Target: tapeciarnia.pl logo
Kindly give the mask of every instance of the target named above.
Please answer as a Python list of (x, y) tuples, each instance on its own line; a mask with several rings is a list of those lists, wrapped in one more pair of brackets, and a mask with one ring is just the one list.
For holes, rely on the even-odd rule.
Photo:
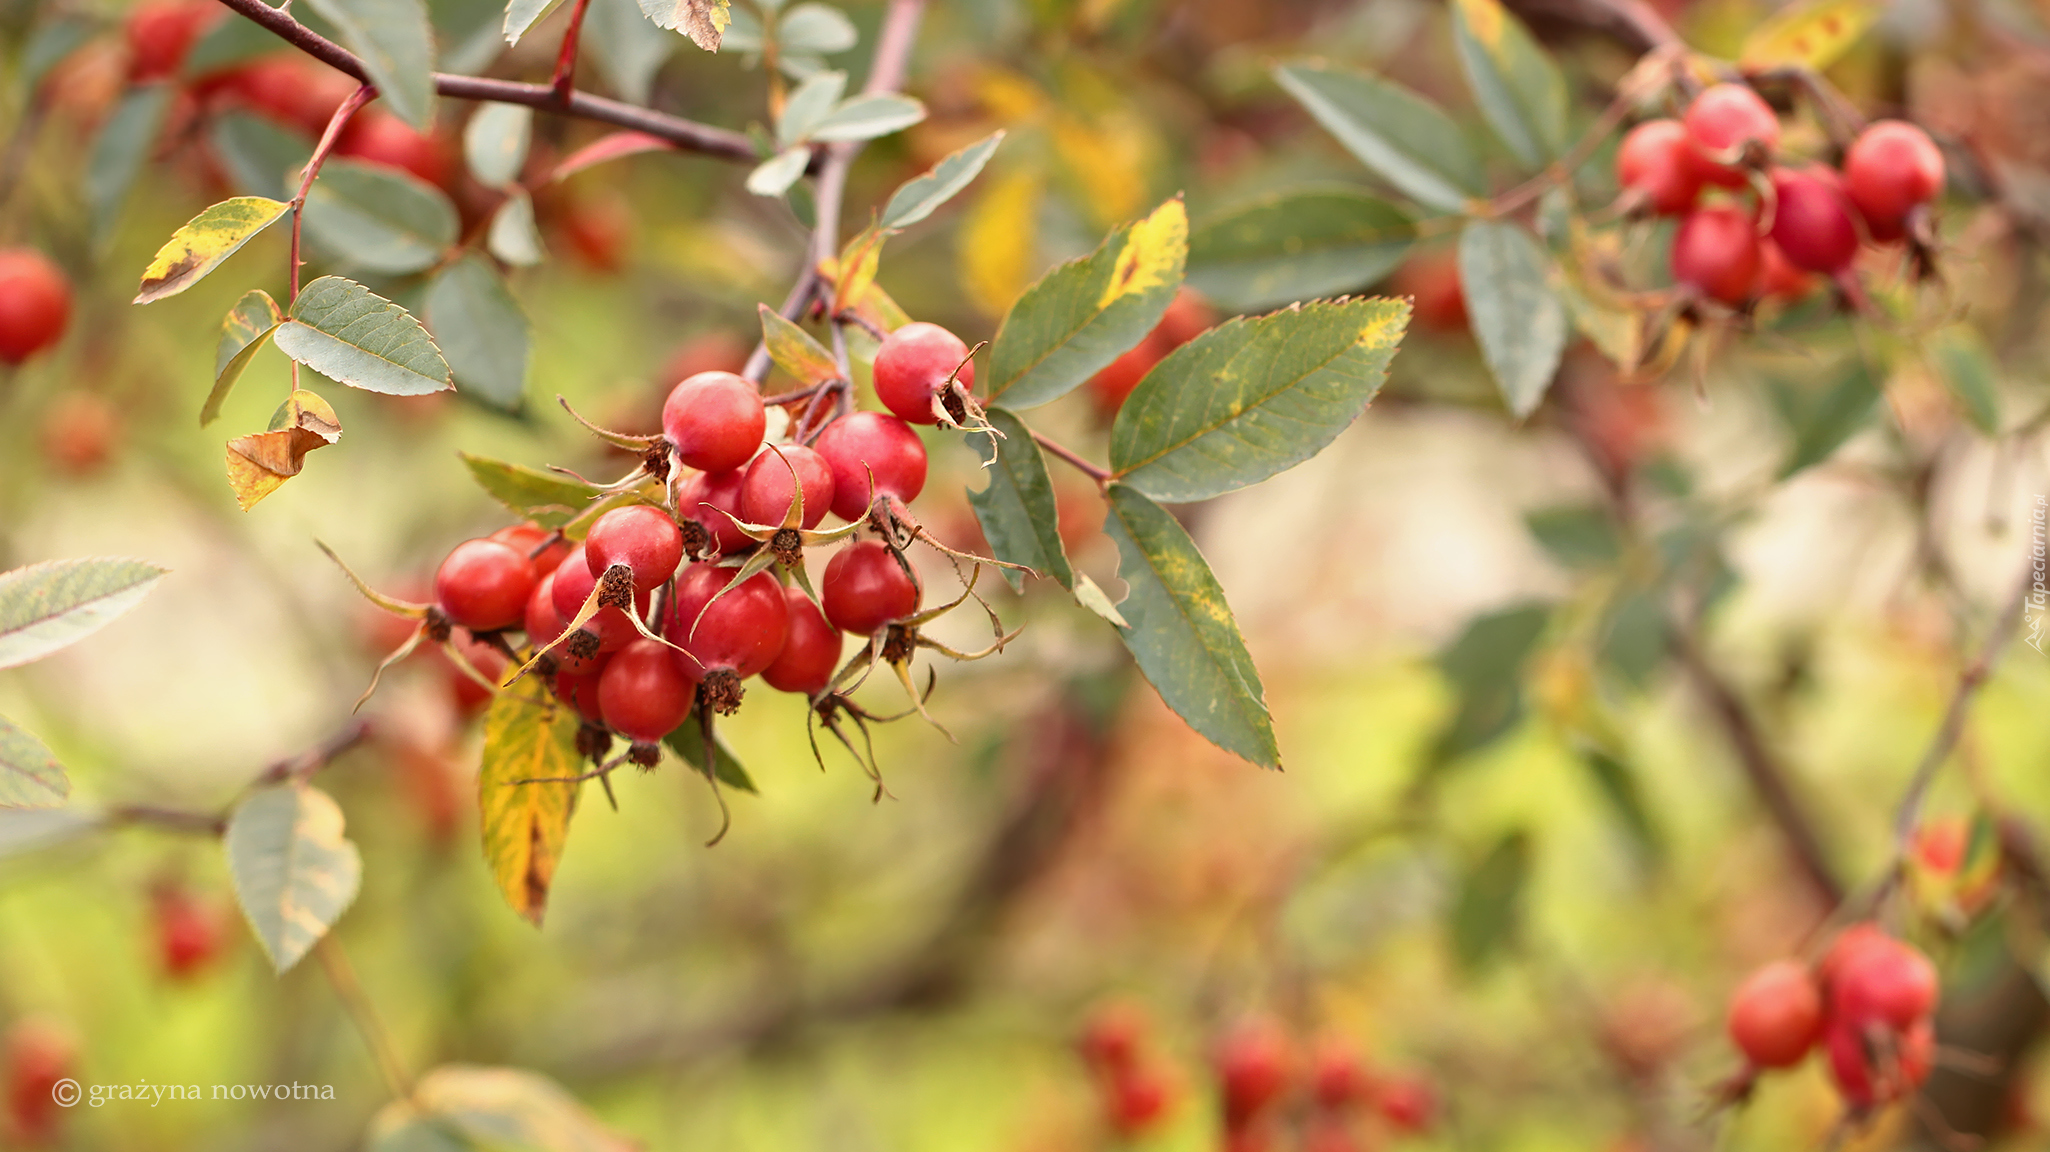
[(2050, 513), (2050, 497), (2039, 493), (2035, 498), (2032, 520), (2033, 583), (2028, 600), (2029, 609), (2028, 620), (2029, 634), (2025, 642), (2040, 653), (2044, 653), (2046, 626), (2050, 626), (2050, 553), (2046, 553), (2046, 513)]

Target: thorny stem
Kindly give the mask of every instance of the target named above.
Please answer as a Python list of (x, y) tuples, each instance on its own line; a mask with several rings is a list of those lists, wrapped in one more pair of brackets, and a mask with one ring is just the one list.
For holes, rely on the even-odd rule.
[(290, 242), (290, 296), (287, 303), (295, 302), (300, 287), (301, 253), (301, 226), (304, 204), (317, 174), (335, 145), (343, 128), (351, 117), (377, 95), (375, 87), (367, 83), (360, 85), (336, 110), (303, 170), (300, 183), (291, 204), (293, 218)]
[(405, 1099), (412, 1095), (413, 1083), (391, 1040), (373, 1003), (365, 992), (340, 943), (331, 930), (315, 942), (314, 950), (330, 983), (368, 1046), (394, 1098)]
[(1082, 456), (1035, 430), (1031, 433), (1034, 441), (1051, 454), (1086, 474), (1100, 486), (1107, 486), (1114, 477), (1113, 473), (1092, 463)]
[(570, 16), (568, 26), (565, 30), (550, 87), (557, 99), (565, 105), (569, 102), (573, 91), (574, 72), (579, 45), (581, 28), (590, 0), (576, 0)]

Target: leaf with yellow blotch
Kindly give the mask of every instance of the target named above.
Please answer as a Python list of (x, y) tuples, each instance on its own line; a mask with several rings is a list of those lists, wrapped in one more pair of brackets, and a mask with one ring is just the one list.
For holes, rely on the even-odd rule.
[(800, 327), (764, 303), (758, 306), (763, 332), (763, 339), (773, 361), (803, 385), (813, 385), (837, 378), (841, 375), (832, 354)]
[(221, 336), (217, 346), (216, 381), (204, 403), (200, 415), (200, 423), (203, 428), (217, 417), (228, 393), (284, 316), (275, 301), (262, 289), (253, 289), (244, 295), (223, 320)]
[(281, 973), (292, 967), (327, 932), (355, 898), (361, 881), (361, 858), (356, 846), (344, 837), (344, 813), (331, 797), (297, 779), (255, 790), (234, 810), (223, 839), (237, 898), (275, 970)]
[(228, 479), (244, 512), (302, 470), (306, 453), (337, 442), (342, 430), (337, 417), (326, 401), (308, 390), (295, 390), (274, 416), (268, 431), (239, 437), (227, 442), (226, 459)]
[[(839, 307), (840, 313), (852, 315), (867, 325), (886, 333), (912, 322), (909, 316), (871, 277), (857, 294), (851, 294), (846, 303)], [(837, 257), (830, 257), (820, 263), (818, 271), (822, 278), (838, 283), (840, 263)]]
[(160, 250), (145, 271), (134, 303), (145, 304), (177, 294), (199, 281), (246, 242), (282, 217), (291, 207), (286, 203), (262, 197), (236, 197), (210, 206), (178, 230)]
[(1841, 57), (1878, 19), (1882, 8), (1871, 0), (1808, 0), (1785, 7), (1746, 36), (1738, 60), (1746, 70), (1793, 66), (1821, 71)]
[(985, 313), (999, 317), (1015, 302), (1028, 283), (1036, 258), (1039, 210), (1044, 196), (1044, 179), (1038, 171), (1027, 168), (993, 179), (965, 216), (956, 245), (962, 283), (972, 302)]
[(478, 785), (483, 844), (488, 865), (511, 908), (538, 926), (543, 916), (549, 889), (563, 849), (581, 785), (560, 780), (579, 774), (583, 761), (576, 747), (579, 718), (534, 679), (498, 692), (485, 715), (483, 760)]
[(1005, 317), (990, 352), (987, 399), (1017, 410), (1043, 404), (1067, 393), (1141, 341), (1160, 320), (1182, 281), (1187, 252), (1188, 220), (1182, 200), (1176, 196), (1143, 219), (1114, 230), (1093, 254), (1058, 266), (1027, 290)]
[(833, 310), (836, 314), (853, 306), (873, 284), (879, 267), (880, 253), (888, 233), (872, 224), (856, 235), (845, 247), (830, 279), (834, 286)]
[(1568, 88), (1559, 70), (1522, 23), (1497, 0), (1454, 0), (1452, 5), (1455, 45), (1463, 68), (1481, 110), (1498, 137), (1527, 169), (1537, 169), (1561, 154), (1567, 145)]

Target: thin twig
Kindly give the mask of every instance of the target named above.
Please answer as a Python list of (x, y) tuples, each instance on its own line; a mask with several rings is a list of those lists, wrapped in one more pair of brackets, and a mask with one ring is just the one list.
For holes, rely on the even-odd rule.
[(1031, 433), (1034, 441), (1051, 454), (1086, 474), (1101, 486), (1106, 485), (1114, 478), (1111, 472), (1094, 464), (1082, 456), (1035, 430)]
[(367, 83), (360, 86), (336, 109), (316, 147), (303, 168), (301, 180), (291, 204), (293, 215), (290, 243), (289, 263), (290, 267), (288, 305), (296, 300), (300, 285), (301, 257), (301, 225), (306, 198), (324, 162), (334, 147), (343, 128), (352, 116), (377, 95), (375, 87)]
[(390, 1038), (373, 1003), (364, 991), (335, 934), (330, 930), (316, 941), (314, 950), (330, 983), (368, 1046), (393, 1096), (399, 1099), (409, 1098), (413, 1091), (413, 1083)]

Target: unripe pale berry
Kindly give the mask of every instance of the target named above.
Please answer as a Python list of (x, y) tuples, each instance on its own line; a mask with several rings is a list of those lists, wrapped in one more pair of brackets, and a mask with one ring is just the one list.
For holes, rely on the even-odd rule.
[(598, 704), (606, 726), (637, 743), (656, 743), (680, 724), (690, 714), (695, 687), (673, 660), (671, 649), (655, 641), (643, 638), (630, 643), (613, 655), (598, 678)]
[(65, 274), (42, 253), (28, 248), (0, 249), (0, 362), (15, 366), (57, 341), (63, 334), (71, 313), (71, 290)]
[(915, 322), (893, 331), (880, 345), (874, 361), (874, 384), (879, 400), (896, 415), (915, 424), (937, 424), (932, 399), (959, 365), (958, 381), (964, 389), (973, 387), (974, 363), (962, 363), (968, 356), (968, 346), (950, 331), (931, 323)]
[(1807, 169), (1775, 169), (1770, 176), (1776, 200), (1771, 236), (1793, 266), (1831, 275), (1847, 267), (1857, 253), (1858, 236), (1849, 202), (1834, 171), (1820, 167)]
[(873, 634), (887, 624), (917, 613), (921, 595), (919, 582), (899, 555), (878, 541), (862, 540), (844, 547), (829, 563), (820, 589), (826, 618), (839, 630), (864, 636)]
[(1767, 964), (1748, 976), (1732, 995), (1726, 1025), (1731, 1038), (1753, 1066), (1760, 1068), (1785, 1068), (1798, 1063), (1818, 1040), (1824, 1022), (1822, 996), (1812, 975), (1803, 965), (1785, 960)]
[(816, 526), (833, 507), (836, 487), (833, 469), (815, 450), (799, 445), (780, 445), (773, 451), (764, 452), (747, 468), (741, 491), (742, 519), (757, 525), (781, 526), (792, 507), (800, 484), (804, 495), (800, 526), (808, 529)]
[(1623, 138), (1615, 161), (1618, 185), (1641, 194), (1645, 203), (1658, 215), (1679, 215), (1693, 206), (1702, 184), (1702, 162), (1693, 137), (1681, 122), (1671, 119), (1656, 119), (1636, 125)]
[(900, 417), (871, 411), (857, 411), (829, 423), (813, 445), (834, 476), (832, 513), (852, 523), (868, 514), (872, 482), (874, 496), (891, 496), (908, 505), (922, 491), (928, 471), (928, 454), (916, 431)]
[(684, 466), (707, 472), (722, 472), (745, 465), (760, 447), (766, 427), (766, 412), (759, 393), (751, 382), (729, 371), (701, 372), (676, 384), (665, 401), (662, 416), (663, 430)]
[(1945, 163), (1941, 151), (1921, 128), (1899, 120), (1884, 120), (1873, 123), (1857, 138), (1846, 153), (1843, 170), (1846, 194), (1865, 220), (1873, 238), (1884, 241), (1899, 238), (1910, 210), (1935, 198), (1944, 187)]
[(665, 511), (646, 505), (635, 505), (610, 510), (592, 524), (585, 542), (585, 561), (595, 578), (613, 564), (625, 564), (631, 569), (636, 590), (648, 591), (669, 579), (682, 559), (682, 536), (676, 523)]
[(842, 634), (832, 627), (817, 604), (799, 588), (790, 585), (783, 589), (787, 607), (787, 630), (782, 649), (775, 659), (761, 674), (763, 681), (778, 690), (811, 696), (825, 690), (837, 669), (842, 648)]
[(1759, 240), (1754, 222), (1747, 213), (1727, 205), (1710, 205), (1695, 209), (1682, 219), (1674, 234), (1670, 257), (1671, 273), (1677, 282), (1694, 287), (1708, 297), (1733, 306), (1741, 305), (1751, 294), (1759, 262)]
[(788, 631), (788, 607), (782, 587), (764, 571), (720, 595), (737, 570), (696, 562), (685, 567), (675, 586), (674, 607), (664, 636), (689, 655), (671, 653), (685, 675), (696, 681), (715, 671), (726, 671), (743, 680), (770, 667), (783, 648)]
[(452, 550), (435, 574), (436, 601), (444, 613), (457, 624), (476, 632), (519, 626), (523, 618), (526, 601), (536, 582), (533, 566), (524, 555), (502, 543), (481, 538), (462, 542)]
[(1704, 181), (1734, 188), (1747, 182), (1743, 168), (1726, 161), (1748, 144), (1756, 141), (1769, 157), (1778, 147), (1781, 130), (1775, 113), (1758, 94), (1742, 84), (1722, 83), (1706, 88), (1691, 102), (1684, 115), (1684, 125), (1701, 152), (1699, 174)]

